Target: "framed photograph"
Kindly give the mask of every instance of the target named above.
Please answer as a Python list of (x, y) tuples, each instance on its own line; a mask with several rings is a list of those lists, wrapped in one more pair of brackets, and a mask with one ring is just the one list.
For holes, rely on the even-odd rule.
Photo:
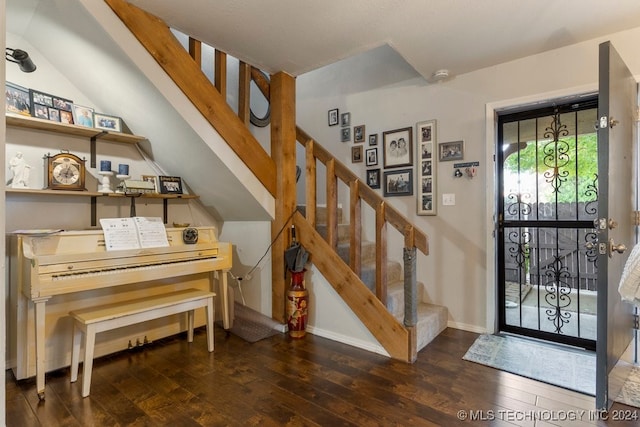
[(340, 119), (341, 127), (345, 127), (350, 126), (350, 113), (343, 113), (340, 115)]
[(416, 180), (417, 184), (416, 189), (418, 195), (417, 200), (417, 215), (436, 215), (436, 207), (437, 203), (436, 190), (436, 171), (437, 163), (434, 156), (434, 149), (437, 143), (436, 134), (436, 119), (416, 123), (416, 159), (418, 159), (416, 165)]
[(375, 166), (378, 164), (377, 153), (377, 148), (372, 148), (370, 149), (366, 149), (365, 153), (366, 157), (366, 166)]
[(375, 189), (379, 189), (380, 187), (380, 169), (370, 169), (366, 171), (366, 181), (370, 188)]
[(81, 126), (94, 128), (93, 116), (94, 110), (93, 108), (83, 106), (75, 104), (74, 103), (72, 108), (74, 124)]
[(354, 126), (354, 143), (363, 143), (365, 140), (365, 125)]
[(60, 121), (61, 123), (70, 124), (74, 124), (73, 115), (72, 111), (59, 110), (60, 116)]
[(348, 128), (342, 128), (341, 131), (341, 141), (344, 142), (350, 142), (351, 138), (351, 128), (346, 127)]
[(378, 140), (378, 135), (376, 134), (373, 134), (369, 135), (369, 145), (372, 146), (377, 146)]
[(94, 113), (94, 124), (95, 128), (110, 131), (121, 132), (122, 127), (121, 118), (100, 113)]
[(455, 161), (463, 159), (464, 145), (464, 141), (455, 141), (451, 142), (439, 143), (439, 161)]
[(384, 185), (383, 194), (385, 197), (398, 196), (404, 196), (413, 195), (413, 169), (403, 169), (401, 170), (384, 171)]
[(152, 175), (142, 175), (141, 178), (144, 181), (153, 183), (154, 187), (154, 192), (158, 193), (158, 181), (156, 176)]
[(351, 151), (352, 163), (359, 163), (363, 161), (363, 147), (361, 146), (355, 146), (351, 148)]
[(31, 116), (31, 101), (29, 89), (6, 81), (6, 111), (12, 113), (28, 116)]
[(413, 152), (412, 135), (412, 128), (410, 127), (383, 132), (383, 152), (384, 168), (388, 168), (406, 166), (413, 166), (412, 154)]
[(170, 176), (158, 176), (159, 183), (160, 193), (165, 194), (182, 194), (182, 183), (180, 177)]
[(54, 96), (53, 97), (53, 107), (61, 111), (65, 111), (72, 112), (73, 106), (73, 102), (70, 100)]
[(339, 111), (336, 107), (336, 109), (332, 109), (328, 111), (328, 125), (330, 126), (334, 126), (338, 124), (339, 122)]

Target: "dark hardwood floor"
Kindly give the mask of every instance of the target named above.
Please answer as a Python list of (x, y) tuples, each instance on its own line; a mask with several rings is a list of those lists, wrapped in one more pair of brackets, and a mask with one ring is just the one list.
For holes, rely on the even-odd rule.
[[(46, 401), (38, 402), (34, 379), (16, 381), (11, 372), (7, 370), (6, 391), (7, 426), (231, 426), (235, 425), (286, 426), (415, 426), (498, 425), (547, 426), (640, 425), (640, 420), (598, 422), (593, 398), (462, 360), (463, 355), (478, 335), (448, 328), (420, 353), (415, 364), (407, 364), (309, 334), (299, 341), (282, 334), (251, 344), (216, 327), (215, 353), (207, 353), (205, 330), (198, 330), (193, 343), (187, 343), (184, 334), (158, 341), (141, 348), (97, 359), (94, 364), (90, 397), (81, 398), (81, 378), (74, 384), (69, 383), (69, 368), (47, 374)], [(613, 408), (620, 417), (633, 418), (640, 410), (616, 404)]]

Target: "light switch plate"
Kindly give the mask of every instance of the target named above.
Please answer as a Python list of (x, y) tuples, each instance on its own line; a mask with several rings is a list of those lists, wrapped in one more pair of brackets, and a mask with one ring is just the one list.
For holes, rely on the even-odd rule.
[(455, 193), (448, 193), (442, 195), (442, 201), (444, 206), (451, 206), (455, 205)]

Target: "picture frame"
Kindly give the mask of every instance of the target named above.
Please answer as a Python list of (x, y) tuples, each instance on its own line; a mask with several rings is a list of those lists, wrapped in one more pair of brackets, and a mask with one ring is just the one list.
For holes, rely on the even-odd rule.
[(434, 152), (437, 146), (437, 125), (436, 120), (429, 120), (416, 123), (416, 177), (417, 205), (417, 215), (437, 215), (437, 198), (437, 165)]
[(180, 177), (172, 176), (158, 176), (158, 181), (161, 194), (183, 194), (182, 186), (182, 182)]
[(461, 139), (460, 141), (445, 142), (439, 144), (439, 161), (456, 161), (464, 159), (464, 143)]
[(350, 113), (348, 112), (346, 113), (344, 113), (340, 114), (340, 119), (341, 127), (346, 127), (350, 126)]
[(363, 160), (363, 147), (361, 146), (355, 146), (351, 148), (351, 159), (352, 163), (361, 163)]
[(390, 168), (406, 166), (413, 166), (413, 156), (412, 127), (404, 128), (383, 132), (383, 164), (384, 168)]
[(366, 181), (368, 186), (373, 189), (379, 189), (381, 185), (380, 180), (380, 169), (369, 169), (367, 170), (366, 171)]
[(384, 184), (383, 193), (384, 197), (401, 196), (408, 196), (413, 195), (413, 169), (402, 169), (398, 170), (384, 171)]
[(5, 100), (6, 112), (27, 116), (31, 116), (31, 99), (29, 89), (24, 87), (10, 82), (6, 82)]
[(333, 126), (338, 125), (339, 121), (339, 110), (340, 109), (336, 108), (334, 109), (328, 110), (328, 126)]
[(341, 142), (350, 142), (351, 140), (351, 128), (347, 128), (342, 128), (341, 131)]
[(363, 143), (365, 140), (365, 125), (354, 126), (354, 143)]
[[(61, 112), (65, 111), (70, 112), (73, 104), (72, 101), (34, 89), (29, 89), (31, 105), (31, 115), (41, 119), (59, 122), (61, 121)], [(69, 116), (65, 115), (65, 119)]]
[(368, 139), (370, 147), (371, 146), (377, 146), (378, 142), (378, 134), (371, 134)]
[(366, 161), (366, 166), (376, 166), (378, 163), (377, 152), (377, 148), (369, 148), (371, 149), (366, 149), (365, 153)]
[(157, 193), (158, 193), (158, 180), (157, 176), (153, 175), (141, 175), (141, 180), (153, 183), (154, 187), (154, 192)]
[(94, 128), (94, 118), (93, 120), (94, 109), (93, 108), (80, 105), (74, 103), (72, 108), (74, 124), (80, 126)]
[(120, 117), (114, 116), (109, 115), (101, 113), (94, 113), (94, 127), (98, 129), (117, 132), (121, 132), (122, 128), (122, 121)]

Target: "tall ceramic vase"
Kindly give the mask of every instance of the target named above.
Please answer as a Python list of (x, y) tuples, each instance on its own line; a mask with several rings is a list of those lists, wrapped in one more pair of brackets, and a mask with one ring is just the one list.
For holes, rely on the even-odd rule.
[(287, 320), (289, 335), (293, 338), (301, 338), (305, 336), (306, 332), (306, 327), (308, 315), (308, 290), (305, 289), (304, 280), (304, 276), (306, 269), (297, 272), (290, 271), (291, 277), (291, 284), (290, 288), (287, 292)]

